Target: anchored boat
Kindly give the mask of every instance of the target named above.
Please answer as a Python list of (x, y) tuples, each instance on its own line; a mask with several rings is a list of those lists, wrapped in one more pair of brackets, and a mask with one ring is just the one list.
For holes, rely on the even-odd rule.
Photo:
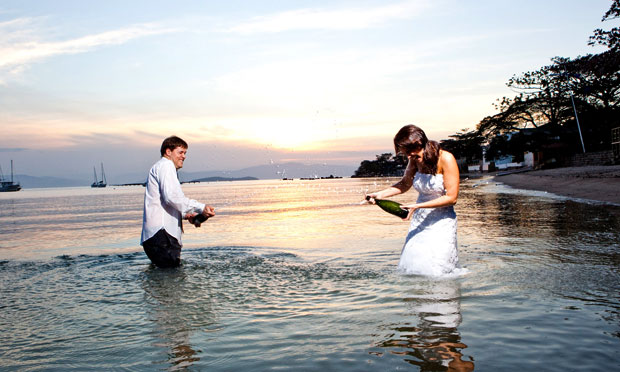
[(95, 167), (93, 167), (94, 175), (94, 181), (91, 185), (92, 188), (105, 188), (107, 185), (107, 183), (104, 171), (103, 163), (101, 163), (101, 171), (102, 179), (98, 180)]
[(0, 192), (13, 192), (21, 190), (21, 187), (19, 183), (15, 183), (13, 179), (13, 162), (11, 159), (11, 176), (10, 180), (5, 179), (0, 168)]

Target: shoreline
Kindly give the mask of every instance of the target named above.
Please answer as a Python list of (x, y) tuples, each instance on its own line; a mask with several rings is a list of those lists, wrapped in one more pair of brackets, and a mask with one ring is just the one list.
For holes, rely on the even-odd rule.
[(571, 167), (537, 170), (494, 176), (494, 181), (503, 183), (511, 187), (516, 188), (550, 192), (559, 195), (620, 205), (620, 164), (610, 166), (593, 166)]

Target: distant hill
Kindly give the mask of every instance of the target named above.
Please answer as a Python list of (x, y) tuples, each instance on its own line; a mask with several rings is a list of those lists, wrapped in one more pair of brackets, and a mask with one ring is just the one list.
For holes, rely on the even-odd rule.
[(211, 182), (232, 181), (237, 181), (254, 180), (258, 180), (258, 178), (254, 177), (242, 177), (238, 178), (216, 177), (204, 177), (206, 178), (195, 179), (189, 182)]
[(302, 178), (313, 178), (328, 177), (332, 175), (336, 177), (350, 177), (354, 172), (357, 166), (317, 164), (284, 163), (282, 164), (272, 164), (256, 166), (233, 171), (216, 171), (194, 172), (186, 172), (182, 170), (179, 172), (179, 176), (182, 181), (186, 181), (203, 178), (210, 177), (239, 178), (244, 177), (254, 177), (260, 179)]
[(86, 186), (91, 184), (88, 181), (82, 180), (71, 179), (56, 177), (38, 177), (26, 175), (15, 175), (14, 178), (15, 181), (20, 183), (21, 187), (26, 189), (29, 188), (37, 188), (60, 187), (67, 187)]

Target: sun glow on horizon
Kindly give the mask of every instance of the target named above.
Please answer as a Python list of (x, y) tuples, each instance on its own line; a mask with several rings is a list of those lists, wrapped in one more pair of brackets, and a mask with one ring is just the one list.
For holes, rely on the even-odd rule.
[(326, 139), (326, 132), (322, 129), (330, 125), (327, 121), (321, 120), (298, 118), (284, 118), (272, 119), (267, 118), (253, 120), (250, 130), (250, 138), (261, 144), (266, 144), (277, 149), (315, 150), (321, 147), (321, 143)]

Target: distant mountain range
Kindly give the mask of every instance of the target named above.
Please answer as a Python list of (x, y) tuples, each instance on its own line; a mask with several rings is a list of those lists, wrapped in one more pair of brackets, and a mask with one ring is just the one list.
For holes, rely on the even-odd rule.
[(354, 166), (317, 164), (288, 163), (282, 164), (275, 164), (256, 166), (233, 171), (217, 171), (195, 172), (184, 172), (182, 169), (179, 173), (180, 181), (189, 181), (209, 177), (239, 178), (246, 177), (254, 177), (260, 179), (302, 178), (329, 177), (330, 175), (344, 177), (350, 177), (358, 167)]
[(38, 188), (61, 187), (66, 187), (87, 186), (91, 184), (93, 180), (82, 180), (72, 179), (57, 177), (38, 177), (26, 175), (14, 175), (14, 181), (19, 182), (22, 188)]
[(232, 181), (237, 181), (254, 180), (258, 180), (258, 178), (254, 177), (242, 177), (238, 178), (222, 177), (205, 177), (207, 178), (202, 178), (193, 180), (188, 182), (211, 182)]
[[(350, 177), (358, 167), (354, 166), (318, 164), (285, 163), (256, 166), (232, 171), (217, 171), (187, 172), (180, 170), (179, 177), (182, 182), (208, 182), (235, 179), (268, 179), (328, 177), (332, 175), (336, 177)], [(80, 186), (87, 186), (92, 183), (92, 179), (75, 179), (56, 177), (40, 177), (25, 175), (15, 175), (15, 181), (19, 182), (23, 188), (71, 187)], [(108, 185), (115, 185), (145, 182), (147, 170), (115, 176), (112, 169), (106, 171)]]

